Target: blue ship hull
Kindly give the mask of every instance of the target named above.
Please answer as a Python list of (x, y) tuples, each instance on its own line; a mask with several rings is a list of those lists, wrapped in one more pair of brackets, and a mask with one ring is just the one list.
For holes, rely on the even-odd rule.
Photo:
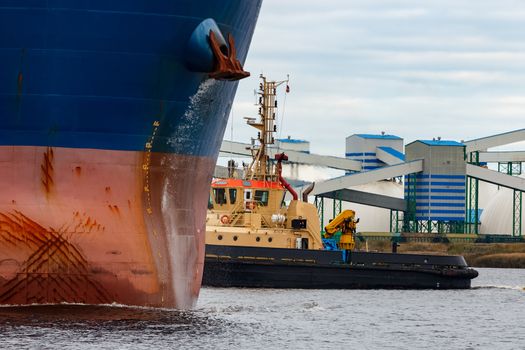
[(0, 304), (55, 303), (59, 302), (108, 303), (190, 308), (198, 296), (203, 270), (206, 205), (211, 177), (238, 82), (210, 79), (211, 70), (220, 68), (220, 59), (211, 47), (215, 36), (221, 51), (235, 51), (225, 38), (230, 35), (235, 39), (236, 63), (244, 63), (262, 0), (0, 0)]
[[(259, 1), (233, 0), (170, 1), (164, 0), (89, 1), (53, 0), (14, 1), (0, 0), (0, 104), (0, 145), (29, 145), (120, 150), (143, 150), (151, 135), (153, 120), (159, 120), (161, 124), (154, 150), (184, 154), (215, 156), (217, 145), (220, 141), (236, 87), (235, 83), (219, 82), (209, 89), (208, 99), (214, 103), (196, 106), (199, 121), (191, 121), (187, 116), (190, 97), (194, 95), (207, 74), (196, 74), (188, 70), (184, 62), (192, 57), (187, 57), (186, 46), (193, 30), (206, 18), (213, 18), (223, 33), (231, 33), (236, 40), (239, 61), (244, 62), (260, 5)], [(189, 121), (197, 124), (188, 127)]]

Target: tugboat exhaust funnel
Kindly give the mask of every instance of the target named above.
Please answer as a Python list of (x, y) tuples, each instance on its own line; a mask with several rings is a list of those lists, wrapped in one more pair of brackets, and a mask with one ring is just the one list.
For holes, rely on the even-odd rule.
[(315, 182), (313, 182), (306, 188), (302, 194), (303, 203), (304, 202), (308, 203), (308, 196), (313, 190), (315, 186)]

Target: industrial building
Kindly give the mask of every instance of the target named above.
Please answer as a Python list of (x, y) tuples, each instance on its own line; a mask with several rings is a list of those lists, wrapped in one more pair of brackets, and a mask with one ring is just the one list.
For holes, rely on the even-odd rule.
[(456, 141), (432, 140), (418, 140), (406, 145), (406, 161), (424, 159), (422, 172), (405, 175), (404, 191), (407, 204), (407, 214), (404, 221), (406, 231), (413, 232), (431, 232), (435, 231), (458, 232), (463, 232), (463, 226), (466, 220), (466, 178), (465, 145)]
[[(345, 208), (355, 209), (361, 218), (360, 229), (364, 231), (447, 234), (505, 234), (521, 238), (523, 234), (522, 218), (523, 214), (522, 194), (525, 189), (525, 179), (521, 178), (522, 163), (525, 159), (525, 151), (495, 152), (489, 149), (525, 140), (525, 128), (505, 133), (463, 142), (437, 139), (431, 140), (417, 140), (406, 145), (400, 136), (384, 134), (355, 134), (346, 138), (345, 158), (312, 154), (290, 142), (292, 150), (286, 151), (292, 164), (326, 167), (345, 171), (345, 175), (317, 182), (312, 193), (318, 206), (321, 221), (326, 222)], [(246, 144), (224, 141), (222, 148), (238, 155), (246, 155)], [(505, 202), (509, 212), (504, 215), (493, 214), (501, 205), (494, 207), (491, 203), (495, 199)], [(487, 230), (495, 220), (499, 221), (508, 220), (505, 230)], [(288, 148), (286, 140), (279, 144), (279, 151)], [(491, 221), (484, 224), (484, 218), (492, 216)], [(305, 147), (307, 141), (300, 140), (301, 147)], [(295, 174), (300, 177), (302, 169)]]
[(400, 163), (404, 161), (403, 148), (403, 140), (400, 136), (388, 135), (383, 133), (379, 135), (369, 134), (358, 134), (352, 135), (346, 138), (346, 150), (345, 154), (346, 158), (361, 162), (362, 164), (362, 171), (367, 171), (376, 169), (381, 167)]

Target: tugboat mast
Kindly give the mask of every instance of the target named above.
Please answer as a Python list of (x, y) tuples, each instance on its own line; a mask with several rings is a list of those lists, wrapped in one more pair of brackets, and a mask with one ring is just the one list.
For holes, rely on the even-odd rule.
[(275, 144), (274, 133), (278, 130), (275, 123), (277, 107), (276, 91), (279, 86), (285, 83), (288, 83), (289, 79), (281, 81), (267, 81), (266, 76), (260, 75), (261, 82), (257, 93), (259, 96), (258, 102), (259, 108), (259, 122), (254, 118), (247, 118), (247, 124), (259, 130), (257, 139), (252, 139), (252, 145), (251, 149), (252, 155), (252, 162), (248, 168), (246, 174), (246, 179), (268, 181), (278, 181), (278, 177), (272, 163), (269, 158), (268, 151), (269, 145)]

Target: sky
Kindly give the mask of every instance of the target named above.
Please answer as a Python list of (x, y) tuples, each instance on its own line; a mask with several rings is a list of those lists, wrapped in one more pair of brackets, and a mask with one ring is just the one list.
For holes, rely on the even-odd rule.
[[(468, 140), (525, 127), (525, 1), (494, 0), (424, 0), (264, 0), (245, 66), (252, 76), (240, 82), (224, 139), (245, 142), (255, 135), (255, 129), (246, 125), (243, 117), (257, 115), (254, 92), (259, 83), (259, 74), (264, 73), (270, 80), (284, 80), (289, 73), (291, 92), (284, 97), (284, 89), (279, 90), (280, 122), (277, 136), (309, 140), (311, 153), (345, 156), (345, 137), (358, 133), (387, 133), (403, 137), (406, 144), (417, 139), (431, 139), (438, 136), (448, 140)], [(525, 144), (520, 144), (518, 149), (525, 149)]]

